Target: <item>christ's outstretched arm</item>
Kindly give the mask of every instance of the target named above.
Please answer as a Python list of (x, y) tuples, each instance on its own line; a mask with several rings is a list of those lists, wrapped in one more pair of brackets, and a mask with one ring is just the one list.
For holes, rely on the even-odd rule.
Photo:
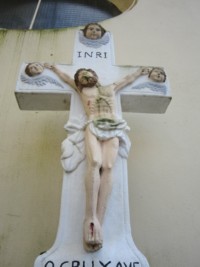
[(74, 89), (77, 91), (77, 88), (75, 84), (74, 79), (71, 78), (68, 74), (63, 72), (54, 65), (53, 65), (46, 63), (45, 62), (44, 67), (51, 70), (56, 74), (57, 74), (60, 79), (69, 85)]
[(114, 83), (113, 82), (114, 87), (114, 91), (116, 91), (117, 93), (117, 91), (122, 89), (129, 84), (133, 83), (133, 82), (141, 76), (144, 75), (148, 75), (150, 71), (150, 69), (148, 69), (150, 68), (140, 67), (137, 71), (133, 73), (126, 76), (120, 80)]

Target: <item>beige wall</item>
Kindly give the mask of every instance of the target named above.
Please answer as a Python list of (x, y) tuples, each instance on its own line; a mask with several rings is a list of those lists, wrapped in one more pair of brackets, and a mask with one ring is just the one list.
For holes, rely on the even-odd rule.
[[(200, 160), (199, 143), (200, 135), (199, 114), (200, 108), (199, 69), (200, 55), (199, 51), (200, 43), (199, 16), (200, 4), (198, 0), (185, 1), (140, 0), (133, 10), (115, 18), (102, 23), (105, 28), (113, 32), (116, 49), (116, 58), (117, 64), (145, 65), (157, 65), (164, 66), (168, 74), (173, 90), (173, 99), (165, 115), (136, 114), (128, 114), (124, 115), (132, 129), (130, 134), (133, 144), (129, 159), (129, 184), (131, 221), (135, 243), (148, 259), (151, 267), (189, 267), (199, 267), (200, 229), (200, 215), (199, 211), (200, 193)], [(63, 128), (68, 116), (68, 112), (52, 112), (20, 111), (15, 100), (14, 93), (18, 71), (21, 63), (25, 61), (43, 61), (65, 63), (71, 63), (73, 44), (74, 30), (67, 30), (38, 32), (0, 31), (0, 71), (1, 75), (0, 98), (0, 267), (25, 267), (32, 266), (35, 259), (39, 252), (50, 248), (55, 239), (59, 215), (60, 198), (62, 179), (62, 171), (59, 160), (60, 156), (60, 144), (66, 135)]]

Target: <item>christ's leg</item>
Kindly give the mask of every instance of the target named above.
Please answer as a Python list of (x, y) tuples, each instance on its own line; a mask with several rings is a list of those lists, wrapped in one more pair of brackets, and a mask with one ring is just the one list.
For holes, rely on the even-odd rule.
[(98, 198), (97, 209), (97, 216), (100, 223), (102, 225), (105, 212), (107, 204), (107, 200), (112, 188), (112, 174), (113, 166), (115, 162), (118, 153), (119, 143), (119, 139), (116, 137), (103, 142), (102, 143), (102, 164), (100, 182), (99, 194)]
[(97, 204), (100, 185), (100, 176), (99, 171), (101, 167), (102, 163), (101, 150), (101, 146), (99, 142), (95, 136), (90, 132), (89, 128), (87, 128), (85, 134), (85, 141), (87, 161), (87, 172), (85, 181), (86, 195), (86, 207), (84, 225), (84, 246), (86, 250), (91, 252), (98, 250), (102, 247), (102, 237), (101, 226), (97, 217)]

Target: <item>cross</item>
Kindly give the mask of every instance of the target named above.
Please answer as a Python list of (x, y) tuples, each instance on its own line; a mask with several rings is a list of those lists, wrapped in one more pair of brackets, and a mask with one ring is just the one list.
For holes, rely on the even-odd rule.
[[(83, 219), (83, 245), (86, 251), (98, 253), (91, 265), (107, 266), (112, 262), (116, 267), (123, 261), (125, 265), (147, 267), (148, 263), (143, 255), (138, 251), (130, 237), (127, 207), (127, 190), (126, 181), (127, 177), (126, 162), (130, 143), (125, 131), (128, 127), (126, 123), (122, 118), (120, 100), (123, 111), (164, 113), (171, 99), (169, 85), (164, 70), (160, 68), (131, 66), (127, 67), (114, 66), (114, 48), (111, 34), (105, 31), (101, 37), (92, 39), (87, 37), (82, 30), (77, 32), (74, 50), (73, 65), (56, 65), (36, 63), (23, 64), (21, 68), (16, 91), (16, 95), (20, 108), (42, 110), (46, 109), (57, 110), (67, 110), (71, 103), (69, 120), (65, 127), (69, 133), (69, 137), (62, 143), (62, 152), (61, 160), (64, 171), (64, 179), (61, 209), (61, 217), (56, 241), (52, 248), (36, 259), (35, 266), (63, 266), (70, 262), (73, 267), (77, 267), (91, 261), (91, 254), (83, 252), (80, 231)], [(123, 251), (112, 259), (108, 257), (114, 247), (116, 251)], [(76, 202), (76, 196), (81, 197), (81, 202)], [(75, 211), (74, 216), (69, 215), (69, 211)], [(71, 242), (75, 246), (70, 253)], [(85, 209), (82, 204), (85, 197)], [(127, 253), (131, 245), (132, 251)], [(112, 186), (112, 176), (115, 178)], [(119, 234), (120, 240), (115, 239)], [(86, 166), (85, 155), (88, 161)], [(84, 182), (86, 190), (84, 194)], [(104, 251), (102, 255), (99, 251)], [(65, 255), (65, 251), (69, 253)]]

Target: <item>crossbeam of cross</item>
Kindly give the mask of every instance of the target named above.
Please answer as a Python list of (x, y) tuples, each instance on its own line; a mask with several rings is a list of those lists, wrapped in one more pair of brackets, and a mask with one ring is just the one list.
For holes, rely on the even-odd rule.
[[(55, 74), (46, 68), (40, 75), (30, 77), (24, 71), (28, 63), (23, 63), (20, 70), (15, 93), (20, 109), (25, 110), (69, 110), (72, 91), (70, 87), (65, 83)], [(80, 41), (80, 32), (78, 32), (76, 36), (73, 57), (73, 65), (61, 64), (57, 66), (63, 71), (67, 73), (73, 77), (78, 68), (83, 67), (92, 67), (97, 73), (102, 85), (112, 83), (137, 70), (140, 66), (118, 66), (114, 65), (114, 47), (111, 33), (107, 33), (108, 43), (97, 48), (84, 45)], [(168, 79), (161, 83), (153, 81), (146, 76), (143, 76), (133, 83), (127, 86), (120, 92), (122, 109), (124, 112), (153, 113), (164, 113), (166, 110), (171, 100), (171, 92)], [(151, 69), (154, 67), (147, 66)]]

